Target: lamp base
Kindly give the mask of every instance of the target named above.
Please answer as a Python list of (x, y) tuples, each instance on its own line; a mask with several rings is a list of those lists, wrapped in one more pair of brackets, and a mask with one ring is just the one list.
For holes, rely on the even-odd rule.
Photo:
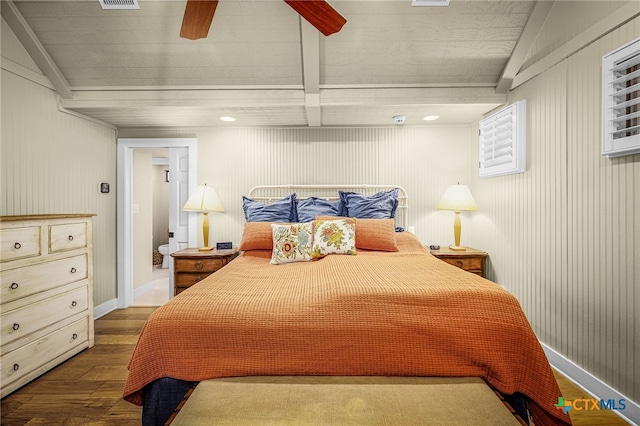
[(450, 250), (455, 251), (466, 251), (467, 249), (467, 248), (462, 246), (450, 245), (449, 248)]
[(202, 247), (197, 250), (199, 251), (209, 251), (213, 250), (213, 247), (212, 247), (204, 246), (206, 247)]

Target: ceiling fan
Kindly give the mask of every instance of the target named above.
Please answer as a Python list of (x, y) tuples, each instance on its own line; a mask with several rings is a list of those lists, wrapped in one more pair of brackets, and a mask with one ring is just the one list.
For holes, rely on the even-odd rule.
[[(325, 0), (283, 0), (293, 9), (326, 36), (330, 35), (339, 31), (346, 22), (346, 19), (342, 16)], [(218, 2), (218, 0), (187, 0), (180, 33), (180, 37), (192, 40), (206, 38), (213, 19)]]

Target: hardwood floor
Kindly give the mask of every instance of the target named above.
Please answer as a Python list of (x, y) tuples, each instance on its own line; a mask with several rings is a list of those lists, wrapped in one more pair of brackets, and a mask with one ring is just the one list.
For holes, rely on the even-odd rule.
[(114, 311), (95, 321), (95, 346), (79, 354), (27, 385), (3, 399), (1, 405), (1, 422), (2, 426), (22, 425), (140, 425), (141, 407), (135, 406), (121, 399), (127, 372), (127, 365), (141, 329), (150, 313), (157, 308), (151, 307), (137, 307)]
[[(3, 399), (1, 405), (1, 422), (2, 426), (26, 425), (140, 425), (141, 408), (124, 401), (121, 396), (127, 373), (127, 364), (136, 342), (138, 335), (148, 316), (156, 308), (150, 307), (134, 307), (111, 312), (95, 322), (96, 346), (81, 353)], [(628, 425), (625, 421), (609, 410), (574, 412), (570, 412), (574, 425)], [(563, 396), (568, 400), (592, 397), (559, 374), (556, 374)]]

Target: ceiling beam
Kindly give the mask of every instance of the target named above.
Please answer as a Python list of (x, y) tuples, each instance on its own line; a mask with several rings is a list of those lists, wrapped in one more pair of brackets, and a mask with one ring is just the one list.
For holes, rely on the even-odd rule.
[(555, 2), (556, 1), (536, 1), (535, 5), (510, 57), (503, 71), (496, 88), (496, 93), (505, 93), (511, 89), (512, 82), (524, 63), (530, 50), (547, 18)]
[(320, 88), (320, 67), (319, 60), (320, 56), (319, 39), (319, 31), (305, 20), (300, 17), (302, 54), (303, 82), (305, 98), (305, 108), (307, 116), (308, 126), (315, 127), (321, 126)]
[[(229, 90), (216, 89), (212, 90), (116, 90), (107, 91), (99, 90), (75, 90), (73, 99), (61, 99), (61, 107), (72, 109), (139, 108), (175, 108), (179, 107), (202, 108), (245, 108), (294, 107), (311, 106), (319, 103), (320, 94), (304, 94), (302, 90), (297, 89)], [(458, 104), (464, 105), (483, 104), (504, 104), (507, 100), (505, 94), (497, 94), (492, 87), (464, 87), (442, 88), (337, 88), (320, 90), (324, 106), (337, 106), (422, 105), (441, 105)]]
[(1, 12), (2, 16), (43, 74), (48, 78), (58, 94), (64, 99), (69, 99), (73, 98), (73, 93), (69, 85), (64, 76), (28, 24), (15, 5), (11, 0), (1, 1)]

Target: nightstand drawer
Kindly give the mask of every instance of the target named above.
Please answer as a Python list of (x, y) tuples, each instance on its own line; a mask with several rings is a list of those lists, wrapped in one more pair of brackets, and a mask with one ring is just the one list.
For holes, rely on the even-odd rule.
[(453, 250), (449, 248), (442, 248), (438, 250), (432, 250), (431, 254), (443, 261), (466, 271), (484, 277), (485, 275), (485, 258), (487, 257), (487, 253), (483, 251), (467, 247), (465, 250)]
[(233, 248), (226, 250), (199, 251), (198, 249), (185, 249), (171, 254), (174, 260), (174, 296), (178, 294), (220, 269), (240, 254), (237, 249)]
[(194, 272), (194, 273), (205, 272), (211, 273), (216, 271), (226, 264), (226, 259), (220, 258), (214, 259), (174, 259), (174, 271), (179, 273), (185, 272), (189, 273)]
[(202, 272), (204, 273), (184, 273), (178, 274), (174, 276), (174, 287), (189, 287), (194, 284), (202, 280), (210, 275), (212, 273), (208, 273)]
[(469, 272), (477, 273), (478, 274), (482, 274), (483, 270), (484, 258), (442, 258), (442, 260), (452, 265), (456, 266)]

